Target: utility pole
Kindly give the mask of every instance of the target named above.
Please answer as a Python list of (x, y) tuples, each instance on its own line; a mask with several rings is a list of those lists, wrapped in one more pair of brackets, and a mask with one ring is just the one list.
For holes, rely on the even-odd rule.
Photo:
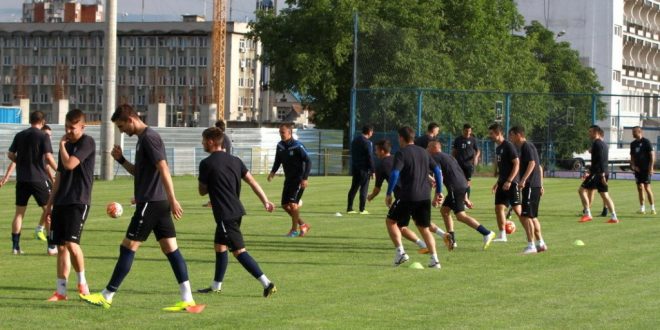
[(115, 108), (116, 90), (116, 61), (117, 39), (117, 0), (107, 0), (105, 29), (104, 34), (105, 53), (104, 58), (103, 94), (104, 100), (102, 112), (101, 139), (101, 180), (114, 180), (114, 160), (111, 155), (111, 151), (114, 145), (115, 133), (113, 124), (111, 120), (112, 114)]

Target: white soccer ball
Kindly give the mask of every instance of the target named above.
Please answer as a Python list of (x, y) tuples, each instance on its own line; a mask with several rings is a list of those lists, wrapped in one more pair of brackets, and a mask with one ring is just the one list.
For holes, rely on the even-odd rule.
[(114, 218), (120, 218), (123, 213), (123, 209), (122, 205), (116, 202), (111, 202), (107, 205), (106, 210), (106, 212), (109, 217)]

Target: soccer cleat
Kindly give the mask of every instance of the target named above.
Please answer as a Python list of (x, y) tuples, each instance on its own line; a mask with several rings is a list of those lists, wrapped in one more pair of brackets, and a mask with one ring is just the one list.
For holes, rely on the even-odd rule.
[(47, 241), (47, 238), (42, 228), (42, 230), (35, 229), (35, 239), (37, 239), (43, 241)]
[(616, 224), (620, 222), (618, 221), (620, 220), (612, 218), (610, 219), (605, 223), (613, 224)]
[(592, 221), (592, 217), (589, 215), (583, 215), (578, 222), (582, 223)]
[(58, 253), (57, 247), (54, 245), (49, 245), (47, 248), (47, 255), (52, 256), (56, 256)]
[(441, 269), (441, 265), (439, 261), (431, 260), (428, 265), (428, 269), (429, 268)]
[(418, 254), (428, 254), (430, 252), (428, 248), (419, 248), (418, 250)]
[(84, 301), (90, 304), (108, 309), (111, 307), (112, 301), (110, 300), (111, 301), (106, 300), (102, 293), (95, 293), (93, 294), (85, 295), (81, 295), (80, 298)]
[(657, 213), (655, 209), (652, 209), (651, 212), (652, 215), (656, 215)]
[(292, 238), (294, 237), (297, 237), (299, 235), (298, 231), (291, 229), (293, 230), (291, 230), (284, 236)]
[(544, 245), (539, 245), (535, 248), (537, 248), (537, 252), (539, 253), (547, 251), (547, 245), (543, 244)]
[(409, 256), (406, 253), (400, 254), (397, 252), (395, 255), (394, 262), (394, 266), (398, 266), (404, 263), (409, 260)]
[(63, 301), (67, 300), (67, 296), (65, 295), (60, 295), (59, 293), (55, 292), (54, 292), (52, 296), (46, 300), (49, 302)]
[(216, 290), (211, 287), (206, 287), (208, 288), (198, 289), (197, 292), (200, 293), (206, 294), (209, 293), (214, 293), (219, 294), (221, 293), (221, 289)]
[(354, 210), (349, 210), (348, 209), (347, 214), (358, 214), (358, 212)]
[(358, 214), (363, 215), (369, 215), (370, 213), (369, 211), (365, 210), (362, 211)]
[(537, 252), (537, 250), (535, 246), (527, 246), (523, 251), (522, 253), (525, 254), (536, 254)]
[(196, 305), (194, 301), (190, 301), (186, 302), (184, 301), (180, 301), (175, 304), (175, 305), (167, 307), (162, 308), (163, 311), (176, 312), (184, 311), (191, 307), (195, 306)]
[(263, 297), (266, 298), (270, 297), (273, 294), (277, 292), (277, 289), (274, 283), (271, 282), (263, 291)]
[(453, 236), (449, 233), (445, 233), (443, 237), (443, 241), (448, 250), (449, 251), (451, 252), (454, 248), (454, 244), (455, 242)]
[(645, 210), (639, 210), (638, 209), (637, 214), (642, 214), (642, 215), (646, 214)]
[(20, 255), (24, 254), (24, 251), (23, 251), (19, 249), (12, 249), (12, 254), (16, 255)]
[(203, 206), (201, 207), (212, 207), (212, 205), (210, 201), (201, 205)]
[(502, 237), (497, 236), (497, 237), (492, 240), (492, 242), (507, 242), (508, 240), (506, 236)]
[(89, 290), (88, 285), (87, 283), (83, 284), (78, 284), (77, 287), (79, 294), (79, 295), (83, 296), (88, 295), (90, 294)]
[(304, 236), (310, 231), (311, 227), (307, 224), (304, 224), (300, 226), (299, 237), (303, 237)]
[(484, 236), (483, 241), (483, 250), (487, 250), (494, 239), (495, 239), (496, 235), (495, 233), (491, 231), (489, 234)]

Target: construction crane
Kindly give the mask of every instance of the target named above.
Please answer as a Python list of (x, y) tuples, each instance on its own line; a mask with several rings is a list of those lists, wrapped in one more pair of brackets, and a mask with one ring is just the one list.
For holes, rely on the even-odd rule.
[(212, 87), (211, 100), (215, 102), (217, 107), (217, 119), (224, 120), (225, 114), (225, 58), (226, 36), (226, 4), (225, 0), (213, 0), (213, 7), (212, 42)]

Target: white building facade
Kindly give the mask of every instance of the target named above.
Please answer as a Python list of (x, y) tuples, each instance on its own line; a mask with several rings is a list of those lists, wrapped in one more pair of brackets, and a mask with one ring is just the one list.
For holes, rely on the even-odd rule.
[(607, 103), (608, 118), (597, 122), (606, 132), (605, 140), (612, 142), (629, 140), (623, 136), (623, 128), (654, 123), (660, 115), (658, 98), (660, 94), (660, 0), (516, 0), (519, 11), (525, 18), (528, 25), (534, 19), (549, 29), (557, 33), (557, 41), (568, 41), (573, 49), (579, 51), (581, 63), (594, 69), (600, 82), (604, 87), (603, 94), (613, 94), (600, 99)]

